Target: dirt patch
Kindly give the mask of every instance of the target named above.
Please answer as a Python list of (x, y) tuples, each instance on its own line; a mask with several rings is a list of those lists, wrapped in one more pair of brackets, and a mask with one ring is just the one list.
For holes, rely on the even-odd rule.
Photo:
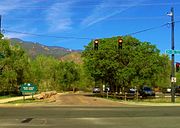
[(115, 101), (113, 101), (106, 99), (96, 97), (88, 96), (81, 94), (65, 94), (61, 95), (56, 95), (56, 101), (55, 103), (59, 105), (75, 105), (90, 106), (117, 106), (121, 105), (122, 106), (123, 104), (119, 102)]

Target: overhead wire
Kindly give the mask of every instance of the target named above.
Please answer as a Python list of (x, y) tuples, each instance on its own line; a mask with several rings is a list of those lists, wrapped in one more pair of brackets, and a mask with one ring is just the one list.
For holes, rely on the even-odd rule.
[[(171, 23), (166, 23), (158, 26), (145, 29), (138, 31), (127, 34), (123, 35), (125, 36), (138, 34), (144, 32), (156, 29), (161, 28), (167, 26), (173, 22), (169, 22)], [(174, 21), (174, 23), (179, 23), (180, 21), (180, 20), (178, 21)]]
[(165, 24), (154, 27), (149, 28), (138, 31), (127, 34), (125, 36), (138, 34), (144, 32), (156, 29), (161, 28), (165, 26), (169, 25), (169, 23), (165, 23)]
[[(71, 39), (86, 40), (93, 40), (98, 38), (83, 37), (66, 36), (59, 36), (49, 35), (43, 34), (39, 34), (24, 32), (17, 31), (5, 29), (1, 30), (4, 32), (7, 32), (21, 34), (35, 36), (44, 37), (49, 38), (47, 37), (52, 38), (56, 38), (67, 39)], [(172, 23), (166, 23), (158, 26), (157, 26), (141, 30), (126, 34), (122, 35), (125, 36), (127, 36), (134, 35), (148, 31), (164, 27), (169, 25), (170, 24)], [(173, 23), (179, 23), (180, 21), (176, 21)]]
[(66, 36), (56, 36), (52, 35), (40, 34), (31, 33), (25, 32), (16, 31), (12, 30), (4, 29), (1, 31), (7, 32), (21, 34), (34, 36), (43, 37), (57, 38), (68, 39), (81, 39), (86, 40), (90, 40), (93, 38), (80, 37)]

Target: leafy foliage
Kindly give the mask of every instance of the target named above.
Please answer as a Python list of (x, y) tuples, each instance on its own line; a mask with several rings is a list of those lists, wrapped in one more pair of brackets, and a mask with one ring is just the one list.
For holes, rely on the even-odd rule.
[(25, 82), (25, 74), (28, 69), (28, 59), (24, 51), (18, 46), (13, 46), (15, 47), (10, 46), (9, 41), (7, 40), (2, 40), (1, 38), (0, 43), (0, 51), (3, 55), (4, 56), (2, 60), (1, 58), (0, 65), (1, 72), (0, 76), (0, 80), (1, 90), (12, 90), (12, 89), (16, 90), (18, 87), (16, 86), (22, 83)]
[(57, 90), (58, 91), (65, 90), (69, 90), (67, 89), (78, 87), (78, 82), (80, 79), (80, 73), (79, 66), (76, 64), (72, 62), (63, 62), (59, 60), (49, 56), (39, 55), (34, 59), (29, 58), (27, 54), (25, 52), (20, 46), (21, 45), (11, 45), (9, 40), (0, 39), (0, 51), (1, 55), (0, 62), (0, 92), (4, 93), (14, 93), (14, 91), (19, 92), (18, 88), (21, 84), (29, 82), (37, 85), (39, 91)]
[(62, 91), (79, 89), (88, 90), (94, 85), (98, 85), (100, 86), (104, 84), (109, 85), (112, 91), (117, 92), (124, 88), (137, 87), (145, 85), (154, 86), (160, 86), (164, 87), (169, 85), (170, 63), (168, 56), (160, 54), (160, 51), (153, 45), (148, 42), (141, 42), (137, 39), (130, 36), (123, 37), (122, 49), (118, 49), (118, 37), (108, 38), (98, 40), (100, 41), (98, 50), (93, 50), (93, 42), (90, 42), (85, 48), (82, 54), (83, 62), (79, 59), (74, 59), (74, 55), (80, 57), (80, 53), (76, 54), (70, 55), (66, 58), (65, 57), (59, 60), (52, 56), (38, 55), (33, 59), (28, 56), (26, 52), (22, 49), (20, 45), (11, 45), (9, 40), (2, 39), (3, 35), (0, 39), (0, 92), (6, 93), (7, 92), (18, 91), (18, 87), (23, 83), (28, 82), (33, 83), (37, 85), (39, 91), (44, 91), (53, 90)]
[(153, 86), (157, 86), (162, 84), (167, 80), (167, 76), (169, 78), (170, 71), (169, 60), (168, 56), (162, 55), (161, 55), (159, 50), (155, 47), (157, 46), (152, 45), (148, 42), (141, 42), (138, 40), (130, 36), (124, 36), (123, 39), (122, 49), (118, 49), (118, 45), (117, 40), (118, 42), (118, 37), (116, 37), (105, 39), (100, 39), (99, 47), (98, 50), (93, 50), (92, 45), (93, 47), (93, 42), (90, 42), (88, 46), (86, 46), (84, 53), (83, 51), (84, 62), (86, 69), (90, 72), (91, 76), (95, 79), (95, 82), (99, 81), (103, 84), (107, 84), (111, 86), (111, 90), (115, 91), (119, 91), (120, 88), (124, 87), (139, 86), (146, 85)]

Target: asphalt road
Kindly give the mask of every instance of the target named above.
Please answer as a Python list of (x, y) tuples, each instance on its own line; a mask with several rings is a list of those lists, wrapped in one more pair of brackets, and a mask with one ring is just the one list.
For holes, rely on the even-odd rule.
[(68, 106), (64, 107), (10, 107), (6, 108), (0, 107), (0, 128), (180, 128), (180, 107), (86, 107)]

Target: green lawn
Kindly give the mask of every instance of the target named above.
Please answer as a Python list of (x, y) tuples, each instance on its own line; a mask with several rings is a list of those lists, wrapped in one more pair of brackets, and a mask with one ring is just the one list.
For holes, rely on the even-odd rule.
[(37, 100), (29, 99), (23, 100), (22, 98), (22, 100), (18, 100), (9, 102), (6, 104), (16, 104), (20, 103), (18, 104), (25, 103), (35, 103), (46, 102), (42, 100), (39, 100), (35, 99)]
[[(143, 99), (139, 101), (144, 102), (157, 103), (171, 103), (171, 98), (170, 97), (168, 98), (162, 97), (164, 98), (160, 98), (148, 99)], [(180, 97), (176, 97), (175, 100), (176, 103), (180, 103)]]
[(11, 98), (13, 96), (8, 95), (6, 96), (0, 96), (0, 100), (1, 99)]

